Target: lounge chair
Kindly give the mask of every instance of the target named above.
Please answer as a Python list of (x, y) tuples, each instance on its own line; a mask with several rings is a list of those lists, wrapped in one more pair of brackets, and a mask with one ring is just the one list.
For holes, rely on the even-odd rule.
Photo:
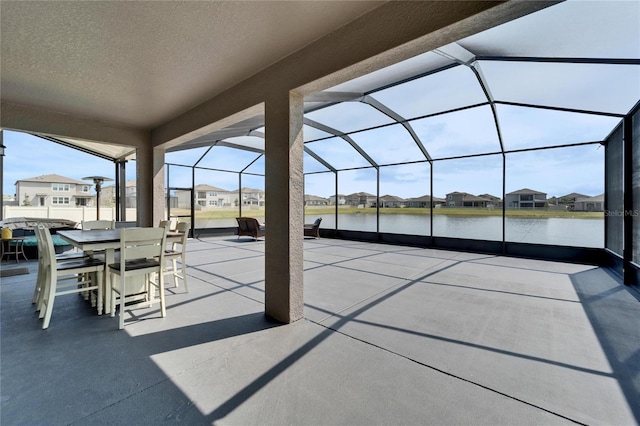
[(236, 219), (238, 223), (238, 239), (241, 236), (249, 236), (254, 238), (254, 241), (260, 237), (265, 236), (265, 227), (259, 223), (257, 219), (250, 217), (237, 217)]
[(322, 218), (317, 218), (314, 223), (310, 224), (304, 224), (304, 236), (307, 237), (311, 237), (318, 238), (320, 237), (319, 232), (319, 227), (322, 220)]

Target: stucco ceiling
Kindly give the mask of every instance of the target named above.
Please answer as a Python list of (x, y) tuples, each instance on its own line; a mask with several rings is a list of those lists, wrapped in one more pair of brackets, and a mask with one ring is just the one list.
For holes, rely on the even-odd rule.
[(269, 1), (247, 2), (219, 1), (4, 1), (0, 1), (1, 59), (1, 95), (3, 100), (131, 127), (151, 129), (184, 112), (380, 5), (385, 2), (353, 1)]

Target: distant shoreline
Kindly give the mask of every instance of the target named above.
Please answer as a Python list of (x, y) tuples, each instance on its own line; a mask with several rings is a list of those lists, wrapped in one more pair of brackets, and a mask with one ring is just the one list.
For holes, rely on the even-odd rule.
[[(506, 209), (506, 217), (555, 218), (592, 219), (604, 219), (604, 212), (581, 212), (545, 209), (529, 210), (522, 209), (518, 210)], [(487, 216), (502, 216), (502, 209), (442, 207), (433, 209), (434, 215), (466, 216), (470, 217)], [(237, 208), (224, 208), (212, 210), (196, 211), (196, 217), (200, 219), (223, 219), (234, 218), (239, 215)], [(430, 215), (430, 208), (380, 208), (380, 215), (400, 214), (409, 215)], [(328, 215), (335, 214), (335, 206), (306, 206), (305, 215)], [(338, 207), (339, 214), (376, 214), (376, 208), (367, 208), (345, 207)], [(245, 207), (241, 210), (243, 216), (264, 217), (265, 213), (264, 207), (260, 209)], [(181, 214), (176, 209), (172, 209), (171, 214)]]

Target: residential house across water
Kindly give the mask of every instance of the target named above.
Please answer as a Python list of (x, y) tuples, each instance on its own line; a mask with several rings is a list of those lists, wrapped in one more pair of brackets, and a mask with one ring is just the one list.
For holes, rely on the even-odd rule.
[(93, 196), (91, 190), (92, 184), (88, 182), (84, 182), (55, 174), (48, 174), (16, 181), (16, 201), (18, 205), (50, 207), (89, 206), (93, 205)]
[(534, 209), (545, 208), (547, 205), (546, 193), (525, 188), (508, 193), (505, 195), (506, 208), (511, 209)]

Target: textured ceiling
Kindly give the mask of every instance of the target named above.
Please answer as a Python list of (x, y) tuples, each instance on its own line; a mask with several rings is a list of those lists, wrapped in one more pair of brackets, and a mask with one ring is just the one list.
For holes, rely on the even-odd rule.
[(1, 57), (1, 94), (3, 100), (137, 128), (153, 128), (197, 105), (383, 3), (363, 1), (216, 2), (164, 1), (90, 1), (4, 1), (0, 2)]

